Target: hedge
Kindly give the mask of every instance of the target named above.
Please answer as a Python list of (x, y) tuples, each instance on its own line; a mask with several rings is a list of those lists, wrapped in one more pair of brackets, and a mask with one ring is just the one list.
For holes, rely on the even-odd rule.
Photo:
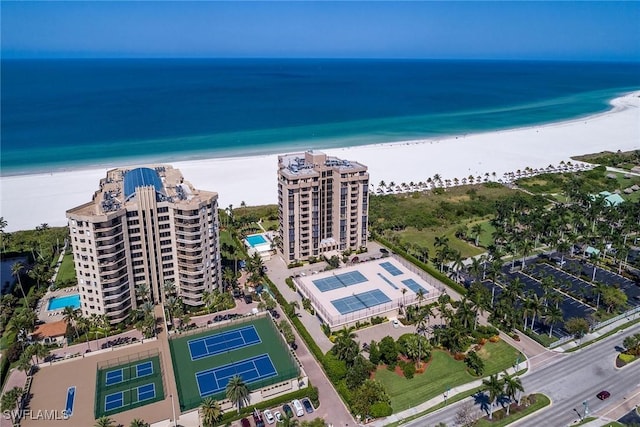
[(394, 245), (390, 242), (379, 236), (375, 236), (375, 241), (376, 240), (392, 250), (394, 252), (429, 274), (462, 295), (467, 294), (467, 289), (462, 285), (454, 281), (430, 265), (419, 260), (400, 248)]

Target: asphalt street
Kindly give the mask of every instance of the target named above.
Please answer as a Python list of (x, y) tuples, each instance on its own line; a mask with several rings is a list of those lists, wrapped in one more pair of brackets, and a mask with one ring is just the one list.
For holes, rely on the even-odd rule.
[[(554, 358), (521, 378), (526, 394), (537, 393), (544, 393), (551, 399), (552, 405), (518, 422), (517, 426), (567, 426), (584, 415), (585, 404), (592, 416), (603, 415), (630, 400), (640, 401), (640, 363), (632, 364), (622, 369), (615, 369), (615, 359), (625, 337), (640, 332), (640, 324), (637, 324), (574, 353), (568, 354), (561, 358)], [(479, 417), (484, 415), (478, 400), (471, 397), (403, 425), (414, 427), (434, 426), (441, 422), (455, 427), (455, 414), (465, 402), (472, 401)], [(603, 402), (597, 399), (596, 394), (602, 390), (611, 392), (611, 397)]]

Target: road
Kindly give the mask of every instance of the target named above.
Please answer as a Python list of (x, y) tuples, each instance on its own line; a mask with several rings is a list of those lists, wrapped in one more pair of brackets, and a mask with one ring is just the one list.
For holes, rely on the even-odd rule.
[[(518, 427), (536, 427), (540, 425), (559, 426), (568, 426), (585, 413), (583, 402), (587, 402), (590, 416), (605, 415), (619, 406), (630, 402), (634, 404), (640, 403), (640, 363), (636, 363), (622, 369), (615, 369), (615, 358), (618, 352), (615, 346), (620, 346), (624, 338), (640, 331), (639, 323), (582, 350), (557, 358), (551, 359), (523, 377), (522, 382), (527, 394), (539, 392), (551, 397), (552, 405), (517, 423)], [(464, 402), (475, 402), (475, 398), (471, 397), (438, 411), (403, 425), (413, 427), (434, 426), (441, 422), (451, 426), (455, 426), (455, 414)], [(600, 401), (595, 396), (600, 390), (607, 390), (612, 394), (608, 400)], [(476, 402), (475, 406), (478, 416), (484, 415)]]

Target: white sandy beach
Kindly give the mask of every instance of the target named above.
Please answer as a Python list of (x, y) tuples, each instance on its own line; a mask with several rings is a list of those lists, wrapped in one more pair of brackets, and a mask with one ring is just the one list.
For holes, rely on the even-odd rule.
[[(640, 149), (640, 91), (612, 100), (613, 109), (609, 112), (572, 121), (541, 126), (439, 139), (322, 150), (329, 154), (368, 165), (372, 184), (377, 185), (380, 181), (400, 183), (419, 182), (439, 174), (443, 180), (496, 173), (499, 178), (506, 172), (557, 165), (562, 161), (569, 161), (571, 156), (596, 152)], [(65, 210), (90, 201), (107, 168), (32, 175), (0, 177), (1, 215), (8, 223), (7, 231), (31, 229), (43, 223), (53, 226), (66, 225)], [(218, 158), (173, 163), (195, 187), (219, 193), (219, 205), (224, 208), (231, 204), (237, 208), (243, 201), (248, 205), (277, 204), (276, 176), (277, 154), (243, 158)]]

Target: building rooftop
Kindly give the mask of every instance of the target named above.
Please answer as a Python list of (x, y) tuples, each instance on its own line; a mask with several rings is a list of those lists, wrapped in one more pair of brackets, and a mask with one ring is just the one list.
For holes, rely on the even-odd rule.
[(189, 182), (185, 181), (180, 171), (168, 165), (150, 165), (145, 167), (127, 168), (118, 168), (107, 171), (107, 177), (100, 180), (99, 188), (94, 194), (91, 202), (68, 210), (72, 213), (83, 215), (102, 215), (122, 209), (126, 203), (135, 201), (136, 189), (142, 187), (155, 187), (157, 201), (165, 201), (173, 203), (187, 203), (204, 201), (217, 193), (195, 189)]
[(41, 325), (38, 325), (32, 334), (33, 337), (37, 339), (43, 339), (47, 337), (52, 338), (64, 336), (66, 332), (67, 326), (66, 322), (63, 320), (58, 321), (50, 323), (45, 323)]
[(331, 168), (343, 172), (366, 170), (366, 166), (354, 161), (340, 159), (334, 156), (328, 156), (321, 152), (316, 152), (310, 150), (303, 153), (294, 153), (279, 156), (279, 169), (284, 171), (290, 175), (298, 175), (300, 176), (317, 174), (317, 170), (321, 168)]

